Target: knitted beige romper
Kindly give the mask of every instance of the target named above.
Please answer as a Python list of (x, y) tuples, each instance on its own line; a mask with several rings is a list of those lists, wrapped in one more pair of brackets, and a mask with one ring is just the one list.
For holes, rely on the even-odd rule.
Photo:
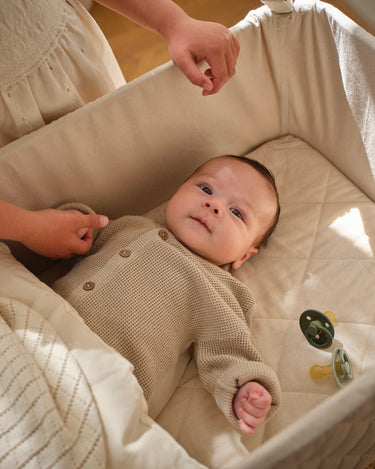
[[(232, 408), (232, 401), (239, 387), (248, 381), (256, 380), (268, 389), (273, 399), (270, 417), (280, 402), (280, 389), (276, 375), (261, 359), (245, 318), (254, 308), (254, 299), (250, 290), (226, 271), (188, 250), (167, 229), (144, 217), (126, 216), (113, 221), (101, 231), (94, 243), (91, 255), (78, 262), (68, 274), (54, 284), (53, 288), (73, 305), (91, 329), (134, 364), (136, 376), (143, 389), (147, 400), (151, 399), (171, 369), (178, 366), (180, 355), (192, 348), (202, 383), (213, 396), (224, 414), (233, 424), (237, 423)], [(88, 212), (81, 206), (70, 206)], [(169, 395), (162, 400), (168, 401)]]

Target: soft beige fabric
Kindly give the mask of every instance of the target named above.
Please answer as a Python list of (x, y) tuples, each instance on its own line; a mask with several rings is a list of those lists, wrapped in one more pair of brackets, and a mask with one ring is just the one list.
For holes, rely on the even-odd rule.
[[(199, 89), (188, 82), (178, 68), (169, 63), (89, 105), (41, 130), (37, 135), (31, 134), (22, 141), (13, 142), (1, 151), (0, 195), (19, 205), (33, 209), (55, 206), (67, 201), (79, 200), (114, 218), (122, 215), (125, 207), (129, 213), (143, 213), (167, 199), (194, 168), (211, 157), (227, 153), (244, 154), (264, 142), (289, 133), (303, 138), (335, 164), (366, 193), (375, 199), (375, 145), (361, 141), (361, 131), (369, 135), (375, 124), (371, 117), (375, 106), (372, 92), (374, 75), (369, 68), (374, 62), (375, 38), (363, 32), (356, 34), (358, 28), (329, 6), (320, 2), (313, 5), (308, 0), (295, 2), (296, 12), (273, 16), (265, 6), (255, 11), (233, 28), (242, 46), (236, 74), (217, 95), (203, 98)], [(360, 46), (362, 61), (353, 71), (351, 57), (355, 56)], [(362, 114), (363, 108), (368, 116), (367, 120), (357, 122), (354, 117)], [(43, 189), (35, 193), (35, 181), (44, 180)], [(352, 92), (347, 96), (342, 83), (343, 75)], [(367, 90), (355, 86), (358, 80), (364, 81)], [(345, 46), (339, 41), (342, 37), (346, 38)], [(341, 61), (346, 69), (339, 69)]]
[[(257, 381), (266, 387), (272, 396), (272, 407), (267, 417), (272, 417), (280, 403), (280, 391), (276, 375), (262, 360), (254, 345), (254, 340), (247, 324), (255, 303), (251, 291), (227, 272), (188, 250), (164, 227), (145, 217), (125, 216), (109, 223), (97, 236), (89, 256), (80, 260), (68, 274), (52, 285), (53, 289), (72, 304), (90, 328), (131, 362), (135, 368), (135, 375), (143, 389), (147, 400), (151, 399), (154, 404), (149, 413), (153, 418), (158, 415), (175, 390), (187, 363), (189, 350), (191, 346), (200, 374), (200, 378), (230, 422), (236, 426), (237, 420), (232, 407), (234, 397), (240, 387), (248, 381)], [(78, 204), (67, 204), (62, 208), (82, 210), (85, 214), (91, 210)], [(169, 377), (172, 368), (177, 379), (168, 390), (164, 380)], [(160, 396), (159, 386), (163, 388), (164, 394), (158, 404), (155, 399), (155, 392)], [(179, 368), (181, 355), (185, 356), (185, 367)]]
[(375, 401), (374, 397), (375, 381), (375, 368), (355, 379), (353, 383), (331, 397), (300, 419), (280, 432), (277, 437), (270, 439), (253, 452), (238, 465), (229, 465), (234, 469), (255, 469), (264, 468), (291, 469), (344, 467), (351, 468), (373, 469), (375, 459), (374, 436), (372, 430), (375, 424)]
[[(0, 414), (0, 467), (20, 467), (25, 464), (31, 467), (82, 467), (105, 467), (105, 443), (99, 413), (89, 384), (74, 356), (45, 317), (40, 314), (41, 305), (48, 303), (49, 308), (46, 312), (52, 315), (58, 307), (67, 317), (67, 323), (71, 322), (72, 309), (24, 269), (13, 261), (6, 247), (2, 243), (0, 254), (0, 328), (1, 346), (0, 367), (1, 371)], [(25, 303), (24, 299), (30, 294), (29, 303)]]
[[(375, 279), (375, 204), (336, 169), (325, 158), (303, 141), (291, 136), (269, 143), (252, 152), (251, 156), (261, 161), (273, 171), (280, 192), (281, 213), (280, 222), (266, 247), (233, 274), (252, 289), (257, 303), (250, 327), (260, 352), (264, 359), (276, 372), (282, 388), (282, 404), (275, 417), (262, 427), (255, 437), (247, 438), (232, 430), (220, 414), (210, 396), (202, 387), (192, 364), (188, 370), (174, 396), (157, 420), (166, 429), (193, 455), (208, 466), (218, 468), (229, 467), (245, 458), (249, 451), (254, 450), (315, 408), (319, 415), (319, 405), (339, 391), (333, 376), (314, 381), (308, 371), (313, 364), (330, 365), (333, 347), (343, 347), (352, 359), (354, 380), (371, 371), (375, 373), (374, 285)], [(336, 315), (334, 344), (327, 350), (314, 349), (306, 340), (299, 327), (299, 317), (303, 311), (310, 308), (322, 311), (331, 310)], [(214, 448), (213, 454), (206, 448)]]
[[(272, 421), (254, 438), (243, 437), (228, 424), (207, 392), (202, 389), (194, 369), (189, 368), (179, 388), (158, 420), (190, 453), (210, 467), (230, 467), (248, 458), (247, 467), (267, 467), (267, 461), (278, 461), (278, 456), (287, 457), (285, 468), (303, 466), (306, 457), (319, 462), (320, 451), (302, 452), (295, 461), (291, 449), (301, 452), (301, 444), (307, 442), (316, 447), (316, 438), (322, 439), (321, 446), (330, 457), (340, 460), (342, 453), (334, 453), (334, 447), (349, 442), (371, 438), (371, 432), (363, 435), (357, 428), (367, 428), (371, 412), (364, 398), (373, 403), (374, 376), (370, 372), (375, 366), (375, 342), (372, 289), (375, 278), (373, 263), (374, 204), (313, 149), (298, 139), (287, 137), (262, 147), (254, 155), (270, 167), (275, 173), (281, 196), (282, 219), (267, 248), (242, 267), (238, 273), (241, 280), (250, 282), (259, 302), (252, 323), (259, 349), (277, 371), (282, 383), (284, 405)], [(49, 324), (55, 327), (65, 344), (75, 343), (74, 357), (85, 357), (85, 374), (93, 389), (111, 446), (107, 454), (122, 457), (128, 451), (143, 462), (153, 442), (147, 431), (141, 438), (148, 443), (145, 455), (138, 442), (134, 453), (129, 440), (123, 441), (121, 425), (129, 425), (132, 429), (137, 418), (134, 414), (134, 401), (129, 399), (128, 392), (139, 397), (139, 387), (133, 388), (134, 378), (128, 379), (129, 365), (118, 359), (84, 327), (74, 311), (8, 255), (1, 262), (1, 295), (14, 304), (25, 296), (37, 306), (44, 303), (64, 306), (58, 314), (54, 306), (48, 317)], [(313, 363), (328, 364), (331, 351), (319, 351), (308, 344), (299, 329), (298, 318), (304, 308), (332, 309), (336, 314), (336, 344), (343, 345), (353, 360), (355, 389), (348, 386), (342, 398), (333, 379), (329, 377), (314, 383), (307, 371)], [(319, 433), (329, 431), (331, 420), (337, 427), (334, 438), (328, 440)], [(371, 443), (354, 458), (370, 461)], [(338, 419), (342, 412), (342, 402), (349, 402), (345, 413), (345, 434)], [(106, 378), (110, 369), (110, 376), (121, 380), (108, 383)], [(144, 405), (140, 401), (141, 421), (145, 418)], [(161, 207), (149, 215), (160, 218)], [(259, 447), (253, 461), (248, 452)], [(187, 462), (183, 460), (180, 467), (184, 468)], [(292, 444), (284, 446), (290, 437)], [(296, 425), (285, 428), (295, 420)], [(21, 376), (21, 387), (26, 384)], [(100, 379), (95, 375), (104, 372)], [(164, 439), (160, 430), (156, 433)]]
[(111, 91), (125, 83), (123, 76), (115, 58), (103, 34), (92, 18), (77, 0), (34, 0), (30, 1), (14, 0), (0, 0), (0, 147), (5, 144), (46, 124)]
[(71, 306), (42, 283), (13, 258), (5, 245), (0, 242), (0, 339), (1, 343), (0, 370), (0, 468), (27, 467), (41, 469), (51, 467), (63, 469), (82, 468), (119, 468), (123, 467), (140, 468), (198, 468), (202, 466), (189, 457), (173, 439), (147, 416), (147, 408), (140, 388), (132, 373), (132, 365), (107, 346), (88, 329)]
[[(292, 14), (274, 15), (265, 7), (253, 12), (235, 28), (241, 47), (236, 76), (215, 96), (204, 98), (171, 63), (51, 124), (2, 148), (0, 152), (0, 197), (32, 209), (56, 206), (66, 201), (81, 200), (114, 218), (126, 213), (143, 213), (167, 199), (197, 165), (213, 156), (226, 153), (244, 154), (266, 141), (291, 133), (311, 144), (307, 148), (299, 141), (272, 143), (269, 161), (287, 192), (283, 197), (283, 218), (266, 251), (251, 260), (242, 270), (245, 280), (249, 276), (259, 306), (252, 325), (266, 362), (270, 360), (281, 378), (285, 404), (273, 421), (254, 438), (246, 439), (232, 429), (201, 387), (191, 368), (160, 421), (184, 446), (191, 448), (213, 467), (229, 467), (245, 457), (248, 468), (286, 467), (290, 469), (324, 466), (329, 459), (338, 467), (361, 467), (375, 459), (374, 412), (374, 270), (374, 217), (371, 199), (375, 199), (375, 147), (372, 143), (374, 124), (375, 40), (330, 6), (321, 2), (296, 0)], [(313, 363), (328, 364), (331, 353), (312, 349), (298, 329), (298, 316), (307, 307), (331, 309), (336, 313), (336, 337), (354, 358), (354, 383), (340, 392), (330, 377), (318, 382), (309, 379), (308, 370)], [(117, 409), (108, 414), (108, 430), (113, 430), (111, 441), (122, 437), (122, 431), (116, 431)], [(285, 346), (282, 353), (264, 351), (269, 340)], [(119, 409), (121, 400), (116, 400), (123, 388), (117, 387), (111, 395)], [(92, 356), (86, 355), (94, 365), (102, 353)], [(15, 250), (28, 264), (32, 257)], [(33, 268), (40, 269), (42, 260), (38, 259)], [(318, 169), (316, 161), (323, 161), (325, 166)], [(247, 448), (255, 448), (253, 460)], [(66, 329), (67, 338), (74, 331)], [(285, 428), (290, 419), (296, 422)], [(277, 455), (284, 458), (282, 467)], [(324, 157), (338, 168), (328, 165)]]

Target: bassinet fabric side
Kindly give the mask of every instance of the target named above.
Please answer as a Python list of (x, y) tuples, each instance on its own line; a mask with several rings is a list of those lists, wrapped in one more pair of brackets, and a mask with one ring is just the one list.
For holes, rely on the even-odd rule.
[[(330, 25), (337, 25), (336, 38), (341, 26), (334, 20), (335, 12), (329, 22), (321, 2), (314, 8), (302, 1), (292, 14), (274, 15), (265, 7), (253, 12), (234, 29), (241, 42), (241, 54), (236, 75), (216, 97), (202, 98), (199, 91), (192, 87), (172, 64), (168, 64), (115, 92), (5, 147), (0, 153), (0, 196), (27, 208), (38, 209), (73, 200), (80, 200), (113, 217), (123, 214), (144, 212), (168, 198), (177, 185), (199, 164), (212, 156), (229, 152), (243, 154), (264, 142), (291, 132), (308, 141), (326, 155), (372, 197), (374, 183), (369, 161), (359, 123), (354, 119), (342, 79), (337, 50)], [(366, 418), (357, 425), (351, 425), (350, 415), (348, 435), (374, 424)], [(372, 395), (364, 393), (363, 406), (371, 411)], [(304, 449), (304, 442), (298, 441), (292, 449), (295, 454)], [(321, 441), (312, 438), (310, 448), (319, 451)], [(304, 44), (309, 44), (310, 60), (306, 66)], [(305, 421), (298, 428), (308, 432)], [(284, 442), (284, 432), (276, 437)], [(333, 431), (339, 423), (331, 421)], [(307, 82), (313, 86), (305, 92)]]
[[(188, 83), (179, 70), (170, 63), (76, 111), (2, 148), (0, 152), (0, 196), (12, 202), (30, 209), (38, 209), (72, 200), (81, 200), (94, 206), (95, 210), (116, 217), (126, 212), (137, 213), (146, 211), (168, 198), (172, 192), (197, 165), (213, 156), (229, 152), (243, 154), (263, 142), (278, 137), (280, 133), (279, 95), (268, 64), (266, 47), (262, 42), (262, 32), (257, 19), (250, 29), (247, 21), (235, 29), (242, 45), (237, 74), (218, 95), (203, 98), (199, 89)], [(141, 178), (147, 191), (137, 182)]]
[(371, 371), (359, 377), (346, 387), (338, 392), (305, 416), (255, 450), (243, 464), (236, 465), (233, 469), (280, 469), (335, 468), (340, 467), (362, 469), (375, 460), (375, 368)]
[(279, 43), (286, 35), (285, 46), (280, 48), (284, 64), (285, 84), (283, 95), (285, 100), (284, 115), (289, 133), (296, 135), (305, 140), (323, 154), (370, 197), (375, 200), (375, 92), (375, 37), (365, 31), (331, 5), (318, 1), (313, 3), (305, 0), (297, 0), (294, 13), (284, 20), (279, 32)]
[[(44, 208), (72, 200), (81, 200), (92, 205), (96, 210), (115, 217), (125, 213), (143, 213), (168, 198), (174, 190), (196, 166), (213, 156), (227, 153), (244, 154), (263, 143), (286, 134), (293, 134), (305, 140), (324, 154), (371, 197), (375, 197), (374, 168), (374, 150), (363, 143), (360, 132), (371, 136), (370, 127), (374, 104), (369, 97), (367, 109), (368, 118), (356, 123), (342, 81), (342, 73), (332, 30), (339, 36), (342, 26), (335, 21), (336, 11), (331, 11), (328, 22), (325, 4), (299, 1), (292, 13), (284, 15), (272, 14), (266, 6), (252, 12), (233, 29), (242, 45), (236, 76), (217, 95), (203, 98), (199, 90), (186, 81), (179, 69), (170, 63), (29, 135), (9, 144), (0, 150), (0, 197), (30, 209)], [(141, 176), (148, 189), (146, 194), (137, 182)], [(358, 76), (367, 75), (366, 66), (356, 72)], [(348, 67), (344, 76), (354, 76)], [(369, 94), (374, 91), (369, 82)], [(350, 67), (350, 55), (346, 64)]]
[[(273, 76), (279, 99), (281, 135), (291, 134), (303, 139), (323, 154), (370, 197), (375, 200), (375, 130), (375, 37), (365, 31), (330, 4), (314, 0), (296, 0), (293, 5), (293, 11), (285, 14), (269, 14), (261, 9), (250, 12), (246, 20), (250, 22), (259, 21), (263, 32), (262, 40), (265, 44), (270, 64), (270, 72)], [(272, 4), (283, 2), (264, 2)]]

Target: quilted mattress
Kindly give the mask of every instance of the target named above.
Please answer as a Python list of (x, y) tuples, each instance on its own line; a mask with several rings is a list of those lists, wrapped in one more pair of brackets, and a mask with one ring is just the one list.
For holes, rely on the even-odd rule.
[[(30, 466), (43, 469), (54, 461), (54, 451), (44, 458), (54, 435), (62, 436), (60, 467), (90, 467), (92, 454), (96, 459), (95, 467), (180, 468), (192, 467), (266, 469), (363, 468), (375, 459), (375, 320), (374, 299), (375, 199), (374, 90), (375, 39), (327, 4), (310, 0), (296, 0), (291, 12), (279, 15), (262, 6), (233, 28), (242, 46), (236, 74), (218, 95), (203, 99), (199, 90), (189, 84), (172, 62), (39, 130), (0, 149), (0, 197), (33, 211), (78, 199), (110, 217), (152, 211), (150, 216), (161, 217), (161, 205), (199, 164), (222, 153), (249, 154), (261, 160), (274, 172), (281, 196), (281, 220), (267, 247), (234, 273), (253, 290), (258, 305), (250, 324), (264, 360), (278, 372), (284, 401), (278, 414), (252, 438), (245, 437), (229, 426), (199, 382), (193, 362), (189, 366), (176, 392), (155, 422), (148, 417), (141, 391), (131, 372), (132, 366), (99, 340), (82, 322), (75, 311), (21, 264), (17, 263), (4, 245), (0, 245), (0, 338), (9, 341), (1, 350), (0, 431), (0, 467)], [(307, 308), (335, 314), (333, 346), (324, 350), (311, 347), (299, 327), (299, 317)], [(353, 366), (353, 380), (341, 390), (331, 375), (312, 380), (309, 372), (311, 365), (329, 365), (334, 347), (346, 349)], [(14, 255), (38, 277), (47, 267), (44, 261), (12, 245)], [(81, 419), (79, 402), (93, 403), (87, 428), (79, 434), (70, 423)], [(24, 360), (33, 365), (30, 384), (22, 373)], [(50, 337), (59, 347), (54, 355), (47, 355)], [(43, 418), (43, 396), (48, 395), (49, 418)], [(39, 451), (30, 452), (38, 435)], [(81, 378), (83, 385), (72, 388)]]
[[(157, 421), (165, 428), (196, 458), (211, 467), (231, 467), (234, 463), (295, 422), (308, 432), (307, 422), (315, 416), (320, 422), (329, 417), (329, 412), (341, 414), (341, 391), (332, 374), (316, 380), (310, 377), (310, 368), (314, 365), (330, 365), (333, 351), (336, 347), (345, 349), (350, 357), (353, 370), (353, 379), (345, 391), (349, 394), (354, 382), (375, 368), (375, 318), (373, 288), (375, 277), (374, 251), (375, 247), (375, 204), (367, 196), (316, 150), (299, 138), (288, 136), (267, 143), (249, 154), (265, 164), (274, 173), (280, 194), (281, 213), (280, 222), (266, 247), (233, 274), (251, 288), (257, 301), (257, 308), (252, 318), (251, 327), (263, 358), (278, 373), (282, 390), (282, 406), (274, 418), (261, 429), (255, 437), (245, 437), (234, 430), (216, 408), (212, 398), (201, 386), (193, 363), (189, 368), (181, 385)], [(307, 309), (335, 312), (333, 344), (327, 349), (314, 348), (306, 339), (300, 328), (299, 317)], [(359, 432), (357, 444), (365, 445), (366, 433)], [(345, 434), (342, 426), (336, 437), (340, 445)], [(326, 399), (335, 395), (337, 408)], [(326, 458), (337, 444), (327, 446)], [(356, 446), (352, 434), (348, 447)], [(372, 430), (369, 442), (373, 444), (374, 434)], [(375, 459), (375, 448), (369, 450)], [(322, 455), (320, 451), (314, 457), (319, 459)]]

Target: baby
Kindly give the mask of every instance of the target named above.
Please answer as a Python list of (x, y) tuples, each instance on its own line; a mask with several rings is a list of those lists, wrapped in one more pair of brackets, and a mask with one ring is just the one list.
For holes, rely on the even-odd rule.
[[(251, 291), (219, 266), (230, 263), (236, 270), (264, 244), (276, 225), (279, 214), (278, 196), (273, 178), (266, 168), (256, 161), (226, 155), (205, 162), (178, 190), (165, 207), (165, 228), (144, 217), (126, 216), (110, 222), (95, 239), (90, 255), (80, 260), (70, 272), (52, 287), (73, 305), (91, 329), (133, 363), (135, 375), (143, 389), (148, 402), (153, 404), (163, 382), (169, 382), (169, 398), (181, 376), (180, 357), (192, 349), (202, 382), (230, 422), (239, 426), (245, 434), (253, 435), (266, 418), (271, 415), (280, 403), (280, 390), (276, 375), (261, 359), (246, 321), (255, 303)], [(83, 205), (70, 204), (64, 209), (78, 209), (87, 213), (91, 210)], [(150, 413), (154, 418), (161, 409), (160, 405)]]

